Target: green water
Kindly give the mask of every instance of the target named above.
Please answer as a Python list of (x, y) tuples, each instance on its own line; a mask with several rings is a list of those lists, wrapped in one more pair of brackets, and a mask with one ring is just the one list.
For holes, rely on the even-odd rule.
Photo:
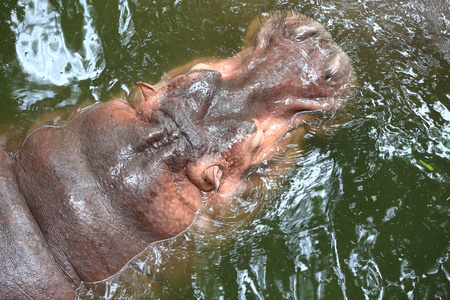
[(316, 19), (324, 25), (352, 59), (360, 86), (350, 118), (340, 126), (329, 125), (324, 134), (311, 133), (288, 159), (295, 160), (295, 168), (286, 174), (277, 170), (276, 164), (266, 164), (256, 171), (257, 183), (247, 193), (237, 196), (232, 211), (220, 217), (209, 227), (194, 226), (176, 238), (156, 243), (126, 267), (122, 273), (102, 283), (84, 285), (79, 298), (141, 299), (450, 299), (450, 282), (449, 206), (450, 200), (450, 14), (449, 0), (396, 1), (319, 1), (235, 1), (231, 0), (189, 1), (185, 0), (159, 1), (117, 0), (111, 1), (61, 0), (2, 1), (0, 5), (0, 23), (2, 31), (0, 54), (0, 144), (14, 150), (20, 142), (20, 135), (39, 115), (57, 110), (68, 110), (87, 101), (103, 101), (128, 92), (138, 80), (155, 83), (170, 69), (200, 57), (228, 57), (240, 50), (248, 24), (261, 13), (279, 9), (295, 10)]

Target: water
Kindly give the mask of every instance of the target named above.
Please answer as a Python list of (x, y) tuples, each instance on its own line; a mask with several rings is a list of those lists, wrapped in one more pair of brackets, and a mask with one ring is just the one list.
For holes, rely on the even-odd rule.
[(128, 94), (135, 81), (142, 80), (155, 84), (170, 69), (201, 57), (228, 57), (239, 51), (248, 25), (260, 13), (280, 9), (294, 10), (310, 16), (323, 24), (352, 59), (360, 87), (349, 119), (340, 124), (330, 124), (307, 135), (301, 145), (291, 145), (289, 156), (277, 158), (294, 162), (294, 169), (284, 172), (276, 161), (265, 164), (247, 182), (247, 189), (235, 197), (233, 208), (213, 221), (199, 219), (196, 224), (178, 237), (153, 244), (115, 277), (101, 283), (83, 285), (79, 299), (99, 298), (226, 299), (449, 299), (450, 273), (449, 214), (450, 194), (450, 5), (448, 0), (394, 1), (328, 1), (322, 0), (300, 1), (195, 1), (177, 0), (151, 1), (125, 0), (107, 1), (27, 0), (23, 1), (2, 1), (0, 15), (2, 31), (0, 81), (0, 144), (12, 150), (19, 147), (23, 131), (44, 113), (67, 112), (82, 104)]

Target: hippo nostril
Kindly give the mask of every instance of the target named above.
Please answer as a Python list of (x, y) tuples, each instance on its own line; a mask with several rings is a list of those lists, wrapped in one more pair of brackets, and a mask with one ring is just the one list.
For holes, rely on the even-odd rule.
[(300, 42), (313, 37), (318, 34), (318, 29), (314, 26), (310, 24), (311, 25), (303, 25), (293, 30), (290, 34), (294, 39), (295, 40)]
[(250, 144), (250, 150), (253, 151), (257, 150), (264, 142), (265, 139), (263, 131), (260, 129), (258, 129), (252, 140)]
[(327, 81), (331, 79), (333, 76), (337, 74), (337, 73), (341, 68), (342, 64), (342, 60), (340, 56), (339, 55), (335, 55), (330, 61), (328, 69), (327, 67), (325, 73), (325, 78)]

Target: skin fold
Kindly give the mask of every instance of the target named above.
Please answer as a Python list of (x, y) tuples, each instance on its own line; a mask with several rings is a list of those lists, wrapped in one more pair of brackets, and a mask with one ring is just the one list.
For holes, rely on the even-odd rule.
[(103, 279), (114, 274), (151, 242), (175, 236), (191, 225), (198, 211), (206, 204), (214, 206), (223, 202), (250, 171), (263, 161), (269, 159), (287, 143), (287, 136), (303, 135), (306, 122), (340, 106), (342, 97), (348, 94), (353, 78), (349, 58), (320, 24), (301, 15), (271, 18), (262, 25), (251, 46), (229, 59), (212, 63), (200, 63), (186, 73), (155, 85), (139, 82), (139, 88), (130, 101), (112, 100), (85, 108), (64, 126), (43, 126), (29, 134), (15, 157), (0, 148), (0, 244), (5, 245), (0, 256), (0, 298), (13, 299), (29, 297), (47, 299), (71, 299), (81, 281), (91, 282)]

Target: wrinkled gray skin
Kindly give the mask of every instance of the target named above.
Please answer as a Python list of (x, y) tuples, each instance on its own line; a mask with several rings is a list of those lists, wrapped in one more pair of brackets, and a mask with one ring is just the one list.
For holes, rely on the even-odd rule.
[(119, 271), (127, 261), (140, 252), (151, 242), (175, 236), (191, 225), (204, 200), (214, 205), (223, 200), (252, 168), (271, 156), (280, 146), (279, 142), (292, 128), (301, 128), (305, 121), (317, 112), (335, 108), (339, 103), (339, 96), (346, 92), (345, 86), (351, 81), (351, 69), (348, 57), (332, 40), (321, 25), (302, 16), (267, 21), (257, 35), (254, 47), (243, 51), (233, 58), (209, 65), (200, 64), (187, 73), (155, 87), (142, 83), (132, 105), (118, 99), (88, 107), (63, 127), (42, 127), (29, 134), (17, 155), (13, 157), (0, 148), (0, 299), (21, 299), (29, 297), (47, 299), (72, 299), (80, 282), (101, 280)]

